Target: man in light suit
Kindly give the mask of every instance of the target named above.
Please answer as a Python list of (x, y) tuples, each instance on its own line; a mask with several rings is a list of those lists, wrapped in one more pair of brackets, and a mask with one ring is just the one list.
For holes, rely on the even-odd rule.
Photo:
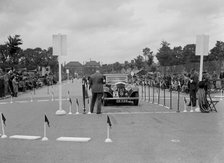
[(93, 113), (95, 103), (97, 100), (97, 109), (96, 114), (101, 114), (101, 109), (103, 93), (103, 88), (104, 80), (103, 75), (98, 71), (100, 70), (96, 70), (96, 73), (92, 74), (89, 79), (89, 86), (92, 91), (92, 96), (90, 108), (91, 113)]

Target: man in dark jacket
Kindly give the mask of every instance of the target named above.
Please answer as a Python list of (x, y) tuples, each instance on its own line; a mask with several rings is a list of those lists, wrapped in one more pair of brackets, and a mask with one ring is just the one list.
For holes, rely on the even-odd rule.
[(100, 70), (96, 70), (96, 74), (95, 72), (94, 74), (90, 76), (89, 81), (89, 86), (92, 91), (92, 96), (90, 108), (91, 113), (93, 113), (95, 103), (97, 100), (97, 112), (95, 113), (100, 114), (101, 114), (101, 109), (103, 93), (103, 86), (104, 80), (103, 75), (98, 71)]
[(191, 104), (194, 108), (196, 106), (196, 102), (197, 98), (196, 99), (196, 94), (198, 87), (198, 75), (195, 69), (192, 69), (190, 77), (189, 87), (190, 99), (189, 107)]

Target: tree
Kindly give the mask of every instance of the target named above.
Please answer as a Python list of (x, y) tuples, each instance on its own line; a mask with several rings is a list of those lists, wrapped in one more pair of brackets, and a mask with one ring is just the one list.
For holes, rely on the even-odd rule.
[(22, 49), (18, 46), (22, 45), (22, 39), (20, 39), (20, 35), (16, 35), (13, 37), (9, 36), (8, 38), (8, 42), (6, 42), (7, 47), (9, 52), (9, 56), (10, 60), (9, 59), (10, 64), (14, 65), (12, 66), (18, 65), (19, 60), (20, 56), (19, 57), (21, 50)]
[(37, 69), (39, 67), (45, 67), (50, 66), (52, 72), (57, 72), (58, 68), (58, 63), (57, 56), (53, 56), (52, 52), (52, 48), (51, 47), (46, 50), (47, 49), (42, 49), (38, 47), (38, 48), (33, 49), (29, 48), (24, 50), (21, 54), (20, 65), (23, 65), (21, 66), (25, 67), (30, 70), (35, 69)]
[(128, 61), (125, 61), (124, 64), (124, 68), (127, 70), (128, 69), (130, 65)]
[(172, 51), (172, 58), (171, 56), (172, 60), (172, 64), (175, 65), (179, 65), (184, 63), (183, 56), (183, 51), (181, 46), (177, 46), (179, 47), (174, 47)]
[(122, 66), (119, 62), (115, 62), (113, 65), (113, 70), (118, 73), (119, 72), (121, 71), (122, 67)]
[(134, 59), (135, 63), (135, 66), (139, 69), (143, 68), (144, 64), (144, 60), (143, 56), (139, 55), (138, 54), (137, 58)]
[(209, 60), (214, 60), (219, 61), (219, 67), (221, 70), (222, 64), (223, 59), (224, 61), (224, 42), (220, 41), (217, 41), (215, 47), (210, 50), (210, 53), (208, 57)]
[(6, 43), (5, 45), (0, 45), (0, 61), (1, 67), (6, 67), (9, 65), (7, 64), (8, 58), (8, 51)]
[(161, 66), (170, 66), (171, 64), (171, 59), (172, 51), (170, 47), (169, 48), (170, 44), (168, 42), (164, 41), (162, 41), (161, 46), (162, 46), (158, 51), (156, 55), (157, 58)]
[(224, 42), (220, 41), (217, 41), (215, 47), (214, 47), (210, 50), (209, 59), (210, 60), (223, 60), (224, 58)]
[(58, 56), (54, 56), (53, 53), (53, 49), (54, 48), (50, 47), (45, 51), (46, 55), (46, 60), (48, 61), (47, 64), (48, 65), (51, 67), (52, 72), (56, 73), (57, 72), (58, 72), (59, 65), (58, 62)]
[(135, 61), (136, 60), (132, 59), (130, 64), (130, 68), (133, 69), (137, 66), (135, 66)]
[(24, 50), (21, 56), (21, 65), (22, 65), (28, 69), (35, 69), (39, 66), (47, 66), (46, 63), (47, 61), (45, 59), (45, 55), (47, 55), (43, 52), (47, 50), (42, 50), (41, 48), (37, 48), (33, 49), (27, 48), (29, 49)]
[(195, 53), (196, 45), (194, 44), (187, 44), (183, 49), (183, 59), (184, 63), (197, 62), (199, 62), (200, 57), (195, 55)]
[(152, 52), (150, 48), (147, 47), (143, 49), (143, 55), (145, 58), (145, 62), (148, 67), (150, 67), (152, 65), (153, 61), (153, 50)]

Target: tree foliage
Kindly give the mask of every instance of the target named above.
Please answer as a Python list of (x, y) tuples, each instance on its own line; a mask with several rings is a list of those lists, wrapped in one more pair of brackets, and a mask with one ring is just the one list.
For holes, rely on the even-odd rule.
[(18, 46), (22, 45), (22, 38), (21, 40), (20, 35), (16, 35), (12, 37), (13, 36), (10, 36), (8, 37), (8, 41), (6, 43), (7, 48), (9, 53), (8, 52), (9, 56), (9, 62), (14, 65), (18, 64), (19, 62), (21, 48)]
[(210, 51), (209, 59), (212, 60), (223, 60), (224, 58), (224, 42), (221, 41), (217, 41), (215, 45), (215, 47), (213, 47)]
[(172, 51), (170, 47), (170, 44), (168, 42), (164, 41), (162, 41), (161, 46), (160, 50), (159, 48), (157, 55), (156, 53), (156, 56), (161, 66), (168, 66), (172, 65)]
[(152, 52), (150, 48), (147, 47), (143, 49), (143, 55), (145, 58), (145, 62), (148, 67), (150, 67), (152, 65), (153, 61), (153, 50)]
[[(104, 64), (101, 68), (103, 73), (112, 73), (129, 72), (138, 69), (138, 70), (143, 69), (147, 71), (156, 71), (158, 65), (163, 66), (169, 66), (186, 64), (200, 62), (200, 57), (195, 55), (196, 44), (188, 44), (182, 47), (180, 46), (174, 46), (172, 49), (167, 41), (162, 41), (161, 46), (156, 54), (156, 57), (159, 63), (154, 63), (154, 59), (153, 52), (149, 47), (142, 48), (142, 54), (138, 55), (134, 58), (132, 58), (130, 62), (126, 61), (123, 63), (116, 62), (111, 64)], [(56, 72), (58, 69), (58, 60), (57, 56), (52, 56), (52, 46), (47, 49), (42, 49), (38, 47), (33, 49), (32, 48), (28, 48), (24, 50), (20, 48), (23, 42), (19, 34), (14, 36), (9, 36), (4, 44), (0, 45), (0, 67), (3, 68), (15, 67), (16, 68), (25, 67), (29, 69), (37, 69), (40, 67), (45, 67), (50, 66), (52, 70)], [(209, 60), (210, 61), (219, 61), (221, 68), (221, 63), (224, 59), (224, 41), (217, 41), (215, 46), (210, 51), (209, 55), (204, 57), (205, 61)]]
[(0, 67), (4, 69), (5, 68), (9, 68), (13, 67), (17, 69), (18, 68), (27, 68), (28, 70), (32, 70), (37, 69), (40, 67), (45, 67), (50, 66), (52, 71), (57, 71), (58, 67), (58, 63), (57, 56), (53, 56), (52, 53), (52, 47), (51, 47), (46, 50), (47, 49), (42, 49), (38, 47), (33, 49), (29, 48), (28, 48), (24, 50), (18, 46), (22, 45), (22, 40), (19, 35), (15, 35), (14, 37), (10, 36), (9, 35), (8, 40), (5, 44), (1, 45), (0, 46)]

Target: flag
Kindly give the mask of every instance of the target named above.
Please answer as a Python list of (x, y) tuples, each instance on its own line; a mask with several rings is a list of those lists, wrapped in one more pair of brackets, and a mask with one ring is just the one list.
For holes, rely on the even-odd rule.
[(79, 105), (78, 98), (77, 100), (76, 98), (76, 102), (79, 107)]
[(6, 126), (5, 122), (6, 120), (5, 115), (4, 117), (3, 113), (1, 113), (2, 117), (3, 124)]
[(70, 97), (69, 100), (69, 101), (72, 106), (72, 101)]
[(186, 105), (187, 103), (187, 101), (185, 97), (184, 96), (184, 101)]
[(49, 128), (50, 126), (50, 124), (48, 119), (46, 115), (45, 116), (45, 124), (46, 122)]
[(112, 127), (112, 124), (108, 115), (107, 116), (107, 122), (110, 127)]

